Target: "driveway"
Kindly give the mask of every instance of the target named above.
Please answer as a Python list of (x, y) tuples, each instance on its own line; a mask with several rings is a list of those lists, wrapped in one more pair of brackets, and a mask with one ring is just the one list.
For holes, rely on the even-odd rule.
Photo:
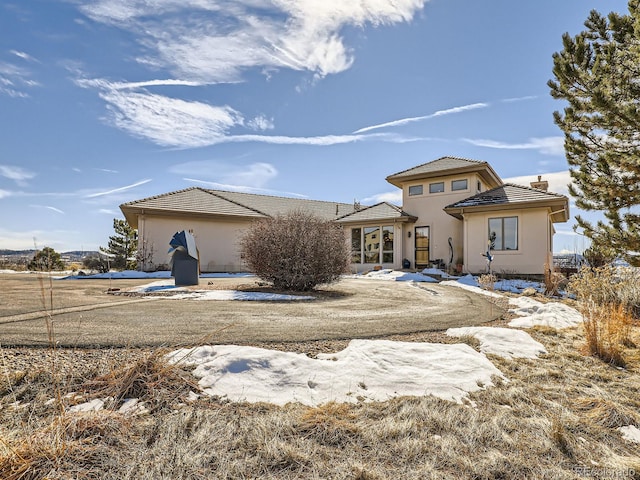
[[(123, 291), (150, 283), (149, 279), (125, 280), (39, 280), (35, 274), (0, 274), (0, 341), (3, 346), (36, 346), (49, 344), (48, 323), (52, 328), (56, 344), (63, 347), (146, 346), (170, 346), (215, 343), (297, 342), (377, 337), (444, 330), (448, 328), (484, 324), (497, 318), (504, 312), (484, 297), (462, 289), (435, 284), (347, 278), (320, 291), (315, 300), (282, 302), (266, 301), (198, 300), (189, 299), (173, 300), (161, 296), (145, 297), (123, 295)], [(257, 290), (261, 288), (254, 277), (242, 278), (201, 279), (199, 288)], [(49, 313), (43, 314), (43, 304)], [(106, 292), (118, 289), (116, 294)]]

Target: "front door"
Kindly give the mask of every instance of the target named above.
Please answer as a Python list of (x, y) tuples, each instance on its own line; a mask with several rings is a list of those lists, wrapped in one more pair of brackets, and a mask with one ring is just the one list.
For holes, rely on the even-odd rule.
[(415, 264), (417, 269), (422, 268), (427, 268), (429, 265), (429, 228), (427, 225), (422, 227), (415, 227)]

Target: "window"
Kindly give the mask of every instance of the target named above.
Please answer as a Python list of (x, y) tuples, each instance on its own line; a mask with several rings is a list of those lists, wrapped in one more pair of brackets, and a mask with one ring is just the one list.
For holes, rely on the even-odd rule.
[(423, 195), (423, 185), (414, 185), (409, 187), (409, 196)]
[[(393, 263), (394, 259), (394, 228), (392, 225), (379, 227), (381, 226), (358, 228), (351, 228), (351, 253), (352, 263), (357, 263), (374, 264), (381, 263)], [(379, 236), (382, 232), (382, 237)]]
[(416, 268), (424, 268), (428, 267), (429, 261), (429, 226), (424, 226), (420, 227), (415, 227), (414, 241), (415, 243), (415, 262)]
[(379, 231), (379, 227), (364, 227), (364, 263), (380, 263), (380, 258), (379, 243), (373, 241), (378, 237)]
[(482, 190), (482, 185), (480, 181), (478, 179), (477, 184), (477, 192), (481, 192)]
[(439, 193), (444, 192), (444, 182), (439, 182), (437, 183), (433, 183), (429, 185), (429, 193)]
[(464, 180), (453, 180), (451, 183), (451, 187), (452, 191), (467, 190), (468, 186), (467, 179), (462, 179)]
[(362, 257), (361, 246), (362, 242), (361, 235), (361, 228), (351, 228), (351, 242), (352, 258), (351, 263), (362, 263)]
[(383, 226), (382, 229), (383, 233), (383, 237), (382, 258), (383, 263), (393, 263), (394, 259), (394, 252), (393, 254), (394, 247), (393, 240), (394, 234), (394, 230), (393, 226)]
[(490, 245), (492, 250), (518, 250), (518, 217), (502, 217), (500, 218), (489, 218), (489, 237)]

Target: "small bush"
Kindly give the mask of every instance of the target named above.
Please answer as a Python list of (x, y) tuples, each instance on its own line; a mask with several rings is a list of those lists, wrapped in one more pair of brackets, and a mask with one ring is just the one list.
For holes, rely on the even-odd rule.
[(36, 252), (33, 258), (28, 265), (28, 270), (43, 271), (63, 270), (65, 266), (61, 259), (61, 255), (52, 248), (50, 247), (45, 247), (41, 250)]
[(241, 240), (241, 253), (249, 269), (262, 279), (271, 282), (275, 288), (286, 290), (303, 291), (310, 290), (321, 284), (328, 284), (336, 281), (348, 268), (350, 251), (342, 227), (332, 222), (324, 220), (306, 212), (299, 211), (254, 222)]
[(584, 320), (584, 326), (586, 341), (586, 352), (616, 366), (624, 366), (625, 362), (622, 351), (624, 346), (632, 344), (630, 337), (632, 322), (632, 313), (638, 309), (638, 283), (637, 272), (630, 270), (619, 270), (609, 266), (598, 268), (584, 268), (569, 282), (569, 290), (576, 295)]

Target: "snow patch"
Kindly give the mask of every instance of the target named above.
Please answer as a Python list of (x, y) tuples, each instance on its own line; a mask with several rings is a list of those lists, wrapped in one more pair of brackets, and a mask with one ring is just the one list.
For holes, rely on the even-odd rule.
[(509, 304), (515, 307), (509, 310), (511, 312), (522, 317), (514, 319), (509, 322), (509, 326), (519, 328), (530, 328), (536, 326), (545, 326), (558, 329), (574, 327), (582, 323), (583, 319), (582, 314), (576, 310), (562, 303), (556, 302), (543, 303), (528, 297), (509, 298)]
[(535, 340), (527, 333), (521, 330), (495, 327), (463, 327), (461, 328), (451, 328), (446, 331), (446, 335), (454, 337), (472, 336), (480, 341), (480, 349), (482, 353), (489, 354), (493, 354), (507, 359), (516, 358), (526, 358), (535, 359), (541, 354), (546, 354), (547, 351), (543, 345)]
[(501, 372), (482, 354), (463, 344), (454, 345), (389, 341), (385, 340), (352, 340), (346, 349), (334, 354), (321, 354), (315, 360), (303, 354), (232, 345), (208, 346), (178, 350), (168, 355), (171, 361), (198, 365), (192, 373), (199, 379), (199, 384), (205, 394), (226, 398), (233, 401), (266, 402), (283, 405), (293, 401), (314, 407), (329, 402), (385, 401), (396, 396), (432, 396), (461, 403), (468, 393), (493, 385), (492, 376), (504, 378)]

